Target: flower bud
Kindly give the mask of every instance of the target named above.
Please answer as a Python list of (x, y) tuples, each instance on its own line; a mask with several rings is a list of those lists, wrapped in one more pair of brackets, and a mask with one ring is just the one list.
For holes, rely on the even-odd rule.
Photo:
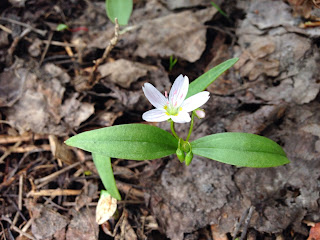
[(185, 161), (186, 166), (189, 166), (193, 158), (193, 154), (192, 151), (190, 151), (186, 154)]
[(176, 151), (176, 154), (181, 163), (183, 163), (185, 159), (185, 155), (183, 151), (182, 150), (178, 148)]
[(196, 116), (200, 119), (204, 118), (205, 116), (205, 111), (202, 109), (197, 109), (195, 112)]

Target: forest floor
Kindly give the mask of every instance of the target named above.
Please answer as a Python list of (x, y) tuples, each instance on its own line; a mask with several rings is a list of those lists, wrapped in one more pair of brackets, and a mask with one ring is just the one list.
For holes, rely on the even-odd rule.
[[(57, 240), (120, 239), (204, 239), (227, 240), (237, 236), (241, 239), (319, 239), (320, 203), (320, 27), (320, 11), (315, 0), (272, 1), (268, 0), (214, 1), (223, 11), (223, 15), (207, 0), (184, 1), (154, 0), (147, 1), (135, 0), (129, 27), (121, 27), (118, 42), (94, 72), (95, 61), (102, 57), (114, 34), (114, 24), (107, 19), (104, 1), (74, 0), (59, 1), (31, 0), (1, 0), (0, 7), (0, 156), (0, 239), (53, 239)], [(143, 84), (149, 82), (162, 92), (169, 91), (172, 83), (179, 74), (187, 75), (191, 81), (218, 64), (237, 56), (240, 60), (208, 87), (210, 99), (204, 107), (207, 118), (195, 122), (193, 139), (218, 132), (246, 132), (266, 136), (282, 146), (291, 162), (285, 166), (263, 169), (241, 168), (198, 157), (187, 167), (174, 156), (148, 161), (112, 160), (115, 178), (123, 200), (119, 201), (116, 215), (100, 227), (95, 221), (95, 211), (100, 191), (103, 187), (89, 153), (65, 146), (64, 141), (75, 134), (98, 128), (130, 123), (155, 124), (143, 122), (141, 115), (152, 107), (141, 91)], [(177, 131), (183, 136), (187, 134), (188, 124), (177, 124)], [(70, 28), (57, 32), (57, 25), (64, 23)], [(167, 122), (155, 125), (170, 131)], [(170, 58), (178, 60), (171, 70)]]

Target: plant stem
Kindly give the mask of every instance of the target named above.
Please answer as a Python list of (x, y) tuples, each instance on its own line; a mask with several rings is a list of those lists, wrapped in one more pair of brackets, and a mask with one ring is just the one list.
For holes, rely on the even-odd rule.
[(194, 121), (194, 117), (195, 115), (193, 110), (192, 113), (191, 120), (189, 132), (187, 137), (186, 140), (188, 142), (192, 132), (193, 128)]
[(179, 139), (179, 138), (176, 133), (174, 127), (174, 122), (171, 120), (170, 124), (171, 130), (174, 136), (175, 137), (177, 138), (175, 139)]

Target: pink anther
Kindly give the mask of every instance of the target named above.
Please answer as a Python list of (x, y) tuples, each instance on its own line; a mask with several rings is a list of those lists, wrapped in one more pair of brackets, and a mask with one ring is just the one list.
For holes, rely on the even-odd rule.
[(165, 93), (165, 97), (168, 98), (168, 94), (166, 90)]

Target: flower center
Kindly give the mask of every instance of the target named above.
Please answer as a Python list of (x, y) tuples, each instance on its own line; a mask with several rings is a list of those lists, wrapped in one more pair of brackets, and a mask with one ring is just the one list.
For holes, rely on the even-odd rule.
[(182, 109), (181, 107), (175, 107), (169, 104), (169, 105), (164, 106), (165, 111), (166, 109), (166, 114), (169, 115), (173, 116), (177, 116), (178, 114)]

